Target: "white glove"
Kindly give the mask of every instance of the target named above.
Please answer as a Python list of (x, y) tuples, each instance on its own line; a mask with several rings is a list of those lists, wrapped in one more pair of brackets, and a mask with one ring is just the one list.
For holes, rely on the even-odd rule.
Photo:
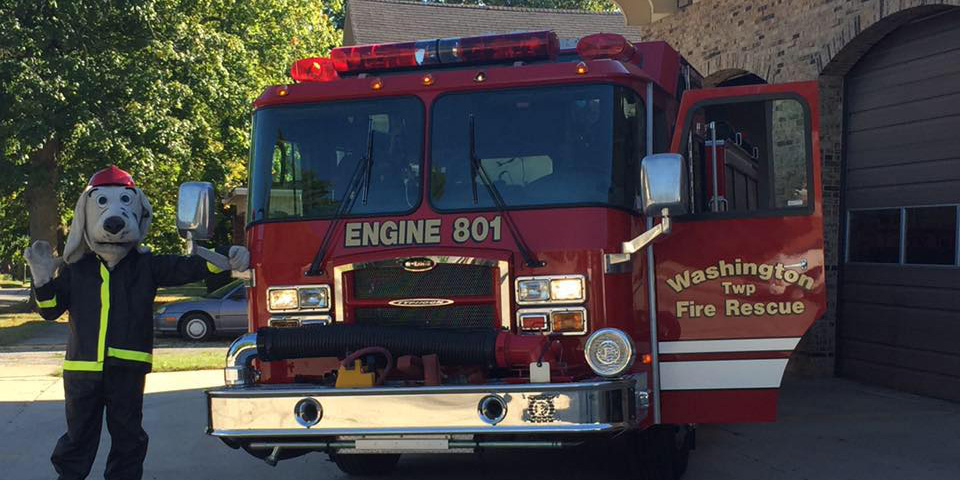
[(241, 272), (247, 270), (249, 266), (250, 254), (248, 248), (241, 246), (231, 246), (229, 252), (229, 264), (231, 270)]
[(24, 256), (29, 266), (32, 276), (34, 289), (40, 287), (50, 282), (53, 278), (54, 273), (63, 263), (63, 259), (59, 257), (54, 257), (52, 247), (47, 241), (39, 240), (34, 243), (32, 247), (27, 247), (24, 251)]

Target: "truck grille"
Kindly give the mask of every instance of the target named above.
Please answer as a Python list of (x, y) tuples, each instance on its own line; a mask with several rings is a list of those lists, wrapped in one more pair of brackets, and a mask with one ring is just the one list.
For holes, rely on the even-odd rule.
[(353, 271), (353, 291), (356, 299), (385, 299), (438, 297), (445, 298), (461, 296), (488, 296), (493, 294), (493, 280), (491, 267), (479, 265), (445, 264), (436, 264), (433, 269), (423, 272), (411, 272), (397, 266), (387, 267), (376, 267)]
[(489, 329), (495, 316), (493, 304), (474, 304), (472, 305), (453, 305), (423, 308), (387, 307), (360, 307), (355, 309), (355, 322), (359, 324), (406, 327), (457, 329)]
[[(405, 258), (361, 264), (346, 272), (342, 280), (346, 286), (343, 297), (346, 321), (369, 325), (398, 326), (439, 329), (473, 329), (490, 328), (498, 325), (497, 304), (498, 267), (492, 262), (474, 261), (466, 262), (457, 257), (436, 257), (436, 263), (427, 271), (413, 271), (403, 268)], [(405, 300), (411, 301), (406, 305), (399, 304)], [(427, 303), (418, 305), (417, 299)], [(452, 263), (442, 263), (449, 258)]]

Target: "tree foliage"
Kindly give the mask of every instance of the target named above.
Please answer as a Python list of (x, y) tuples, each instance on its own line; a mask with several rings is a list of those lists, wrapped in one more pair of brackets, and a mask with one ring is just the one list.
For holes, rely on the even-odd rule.
[[(72, 215), (72, 205), (92, 173), (112, 163), (130, 171), (154, 203), (155, 221), (147, 244), (159, 251), (178, 251), (181, 243), (175, 231), (174, 206), (179, 182), (200, 179), (214, 182), (220, 189), (243, 185), (249, 141), (250, 103), (267, 84), (289, 82), (288, 67), (295, 58), (323, 54), (341, 42), (342, 0), (323, 1), (312, 0), (6, 0), (0, 7), (0, 245), (0, 269), (11, 264), (28, 240), (27, 213), (38, 208), (27, 201), (32, 188), (51, 186), (44, 194), (58, 197), (56, 219), (61, 228)], [(56, 156), (52, 168), (38, 167), (37, 152), (53, 144)]]

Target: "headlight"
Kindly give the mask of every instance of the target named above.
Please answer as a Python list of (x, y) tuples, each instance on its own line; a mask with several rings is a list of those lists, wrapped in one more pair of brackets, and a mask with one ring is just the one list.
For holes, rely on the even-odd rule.
[(615, 377), (621, 375), (631, 367), (634, 361), (635, 355), (633, 344), (629, 336), (621, 330), (612, 328), (605, 328), (596, 331), (588, 337), (584, 350), (587, 363), (596, 374), (607, 377)]
[(551, 300), (558, 301), (579, 301), (584, 299), (584, 291), (583, 278), (567, 278), (563, 279), (555, 279), (550, 282), (550, 292)]
[(517, 279), (516, 288), (517, 303), (522, 304), (563, 303), (579, 303), (585, 301), (585, 278), (581, 275), (559, 275), (555, 276), (529, 277), (521, 277)]
[(267, 292), (268, 302), (268, 310), (272, 312), (287, 312), (296, 310), (307, 311), (326, 311), (330, 309), (331, 290), (329, 285), (306, 285), (291, 287), (270, 287)]
[(281, 289), (273, 289), (268, 292), (268, 304), (269, 310), (294, 310), (298, 308), (298, 299), (297, 290), (294, 288), (285, 288)]
[(319, 310), (329, 308), (329, 287), (325, 286), (320, 286), (316, 287), (304, 287), (299, 289), (299, 305), (301, 309), (310, 310)]
[(518, 289), (517, 296), (518, 302), (537, 302), (550, 300), (550, 284), (549, 280), (543, 279), (535, 280), (522, 280), (518, 281)]

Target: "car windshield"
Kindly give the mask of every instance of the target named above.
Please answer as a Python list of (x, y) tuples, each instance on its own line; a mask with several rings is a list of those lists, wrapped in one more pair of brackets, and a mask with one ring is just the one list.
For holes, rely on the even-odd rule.
[(205, 298), (216, 299), (221, 299), (228, 293), (240, 284), (243, 280), (235, 280), (230, 282), (225, 285), (218, 288), (211, 292), (204, 295)]
[[(638, 155), (643, 152), (642, 127), (643, 107), (637, 96), (626, 88), (610, 85), (588, 85), (584, 86), (556, 86), (508, 90), (450, 94), (438, 98), (433, 106), (430, 190), (431, 203), (439, 210), (489, 209), (495, 204), (479, 180), (471, 179), (471, 129), (473, 133), (472, 151), (509, 207), (552, 205), (578, 205), (601, 204), (632, 208), (634, 200), (634, 170)], [(476, 203), (472, 181), (478, 182)]]
[(361, 162), (370, 161), (372, 166), (368, 180), (369, 190), (362, 200), (355, 201), (350, 214), (394, 214), (412, 211), (419, 204), (424, 115), (422, 103), (415, 96), (263, 108), (255, 112), (251, 169), (249, 221), (292, 218), (328, 218), (334, 215), (346, 195), (350, 183)]

